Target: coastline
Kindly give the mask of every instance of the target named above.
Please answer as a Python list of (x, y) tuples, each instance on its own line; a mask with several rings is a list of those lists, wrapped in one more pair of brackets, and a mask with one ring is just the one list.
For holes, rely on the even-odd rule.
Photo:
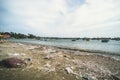
[[(109, 56), (110, 55), (116, 57), (114, 56), (118, 56), (115, 58), (120, 59), (120, 52), (118, 51), (111, 51), (107, 50), (93, 49), (95, 48), (92, 49), (79, 47), (72, 47), (72, 45), (68, 46), (54, 45), (50, 44), (46, 44), (37, 42), (38, 43), (34, 42), (28, 41), (23, 40), (25, 41), (21, 40), (23, 41), (19, 40), (21, 41), (17, 40), (19, 41), (15, 40), (16, 41), (13, 40), (9, 40), (12, 42), (22, 43), (27, 44), (31, 44), (42, 45), (55, 47), (63, 49), (73, 50), (78, 51), (92, 53), (96, 53), (107, 56), (108, 55)], [(114, 48), (113, 46), (112, 50)], [(33, 39), (33, 41), (34, 41), (34, 40)], [(73, 43), (73, 45), (74, 45), (74, 44)], [(87, 45), (87, 44), (86, 43), (86, 45)], [(98, 43), (98, 45), (99, 45), (99, 44)], [(94, 45), (94, 47), (95, 47), (95, 46)], [(103, 47), (104, 47), (104, 46), (103, 45)], [(119, 49), (118, 48), (118, 50), (119, 50)]]
[[(17, 57), (22, 59), (26, 58), (30, 58), (33, 60), (29, 63), (28, 63), (27, 67), (23, 68), (22, 71), (25, 72), (34, 71), (34, 72), (30, 74), (36, 74), (35, 79), (36, 80), (40, 79), (49, 80), (83, 80), (83, 78), (90, 78), (91, 80), (95, 80), (108, 79), (119, 78), (120, 80), (120, 60), (118, 59), (111, 58), (111, 56), (106, 56), (98, 54), (95, 52), (84, 51), (73, 49), (66, 48), (62, 48), (56, 47), (37, 44), (25, 43), (5, 42), (7, 43), (4, 43), (0, 44), (1, 53), (5, 53), (2, 55), (0, 55), (2, 57), (3, 55), (7, 55), (3, 57), (5, 58), (10, 57)], [(4, 71), (1, 67), (0, 71), (4, 72)], [(57, 76), (53, 78), (51, 75)], [(13, 71), (13, 69), (10, 69), (10, 71)], [(0, 76), (4, 74), (0, 73)], [(14, 70), (17, 72), (18, 68), (17, 70)], [(15, 80), (14, 77), (13, 80)], [(23, 73), (26, 74), (28, 73)], [(12, 74), (7, 74), (10, 75)], [(22, 79), (17, 79), (20, 80)], [(18, 76), (17, 74), (16, 76)], [(42, 79), (41, 77), (42, 75)], [(27, 78), (25, 79), (27, 80)], [(47, 79), (48, 78), (50, 79)]]
[(104, 51), (96, 50), (82, 49), (75, 48), (67, 47), (62, 47), (61, 45), (61, 47), (50, 45), (40, 44), (28, 42), (24, 41), (26, 42), (21, 42), (17, 41), (19, 42), (11, 41), (10, 42), (20, 43), (25, 44), (39, 45), (45, 46), (54, 47), (56, 48), (70, 50), (77, 51), (90, 53), (99, 55), (106, 56), (116, 59), (116, 60), (120, 60), (120, 53), (116, 53)]

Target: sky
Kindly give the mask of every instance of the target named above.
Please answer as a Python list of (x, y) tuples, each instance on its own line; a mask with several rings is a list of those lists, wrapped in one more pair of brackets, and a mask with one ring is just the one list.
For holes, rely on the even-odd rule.
[(39, 36), (56, 37), (120, 37), (120, 0), (0, 0), (0, 31), (3, 32), (7, 31), (10, 32), (25, 33), (25, 34), (29, 33), (34, 34)]

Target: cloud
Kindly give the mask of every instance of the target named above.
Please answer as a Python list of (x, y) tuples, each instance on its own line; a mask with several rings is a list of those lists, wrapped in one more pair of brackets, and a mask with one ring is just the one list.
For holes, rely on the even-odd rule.
[[(8, 27), (10, 31), (12, 31), (11, 26), (13, 29), (14, 27), (16, 31), (22, 32), (24, 30), (28, 30), (25, 32), (30, 32), (38, 35), (51, 36), (58, 36), (63, 37), (61, 36), (68, 37), (74, 37), (78, 36), (83, 37), (87, 36), (85, 37), (105, 36), (103, 35), (110, 36), (119, 36), (120, 32), (118, 31), (108, 31), (113, 29), (115, 30), (120, 29), (118, 26), (120, 25), (120, 9), (119, 11), (120, 5), (120, 1), (118, 0), (1, 0), (2, 2), (0, 7), (2, 14), (2, 20), (0, 24), (0, 27), (2, 27), (2, 29), (7, 29)], [(94, 35), (90, 35), (90, 33), (94, 33)], [(106, 32), (107, 30), (107, 34)]]

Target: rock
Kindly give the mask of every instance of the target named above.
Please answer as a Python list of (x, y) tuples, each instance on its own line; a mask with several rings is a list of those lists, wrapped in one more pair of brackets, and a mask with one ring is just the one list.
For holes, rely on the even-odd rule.
[(43, 71), (48, 72), (54, 72), (55, 71), (55, 67), (54, 67), (48, 63), (45, 65), (44, 66), (42, 69)]
[(33, 60), (30, 58), (25, 58), (24, 61), (25, 61), (29, 62)]
[(66, 67), (65, 70), (66, 70), (68, 74), (73, 73), (73, 71), (71, 67)]
[(49, 57), (48, 55), (43, 58), (45, 59), (50, 59), (50, 55)]
[(82, 77), (83, 80), (90, 80), (86, 77)]
[(25, 58), (24, 61), (26, 64), (27, 65), (32, 65), (32, 58)]
[(42, 69), (45, 71), (48, 72), (55, 72), (55, 68), (53, 67), (46, 67)]
[(120, 80), (120, 78), (116, 77), (115, 75), (111, 75), (112, 79), (115, 80)]
[(16, 58), (8, 58), (6, 59), (5, 59), (1, 61), (0, 62), (1, 65), (8, 68), (20, 68), (25, 66), (26, 64), (23, 60)]
[(82, 80), (95, 80), (97, 79), (93, 79), (91, 76), (85, 75), (83, 77), (82, 75)]
[(50, 54), (52, 55), (48, 55), (43, 58), (45, 59), (49, 59), (47, 60), (51, 59), (57, 55), (53, 54)]
[(48, 63), (45, 65), (43, 66), (47, 67), (51, 67), (52, 66)]
[(65, 54), (63, 57), (67, 57)]

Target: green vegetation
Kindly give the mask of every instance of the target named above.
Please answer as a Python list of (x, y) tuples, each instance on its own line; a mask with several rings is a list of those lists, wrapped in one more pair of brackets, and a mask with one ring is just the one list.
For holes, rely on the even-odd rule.
[(89, 37), (79, 38), (80, 37), (76, 38), (71, 38), (57, 37), (42, 37), (31, 34), (25, 34), (12, 32), (0, 32), (1, 35), (7, 34), (10, 35), (11, 38), (20, 39), (26, 39), (27, 38), (32, 39), (36, 39), (40, 40), (41, 38), (41, 40), (52, 39), (69, 39), (74, 40), (72, 39), (77, 40), (87, 40), (85, 41), (94, 40), (114, 40), (119, 41), (120, 39), (120, 37), (116, 37), (112, 38), (108, 37), (107, 38), (103, 37), (97, 38), (87, 38)]

